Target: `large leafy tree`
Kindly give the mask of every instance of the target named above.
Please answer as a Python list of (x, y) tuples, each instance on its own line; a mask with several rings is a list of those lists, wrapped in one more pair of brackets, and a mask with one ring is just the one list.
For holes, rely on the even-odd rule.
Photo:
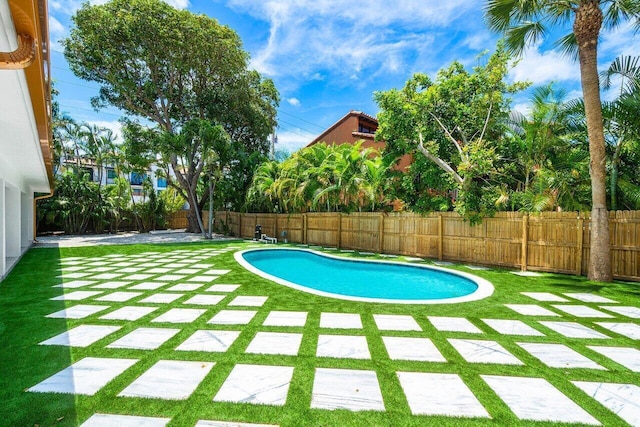
[[(95, 108), (111, 105), (119, 108), (136, 121), (155, 125), (157, 132), (166, 134), (169, 139), (190, 133), (181, 131), (188, 123), (203, 120), (210, 122), (212, 127), (220, 126), (246, 152), (254, 151), (267, 152), (267, 136), (274, 128), (278, 94), (272, 82), (247, 69), (248, 55), (243, 49), (238, 35), (231, 29), (204, 15), (195, 15), (187, 11), (180, 11), (159, 0), (114, 0), (102, 5), (84, 4), (73, 18), (75, 24), (68, 38), (64, 40), (65, 56), (75, 74), (84, 79), (100, 84), (99, 95), (91, 100)], [(161, 156), (167, 158), (176, 176), (175, 184), (188, 196), (191, 212), (189, 216), (189, 231), (203, 231), (199, 213), (205, 198), (192, 191), (204, 169), (197, 161), (179, 164), (179, 156), (186, 151), (194, 152), (201, 159), (210, 155), (201, 151), (206, 145), (183, 139), (175, 151), (170, 144), (163, 144)], [(185, 148), (183, 144), (192, 144), (192, 148)]]
[(382, 111), (378, 115), (380, 124), (376, 137), (386, 141), (388, 152), (395, 154), (414, 153), (418, 156), (423, 156), (437, 168), (419, 167), (419, 174), (434, 180), (419, 183), (435, 193), (457, 192), (456, 210), (474, 220), (491, 210), (493, 205), (487, 187), (494, 185), (492, 181), (499, 169), (499, 151), (509, 99), (505, 96), (527, 86), (521, 83), (507, 84), (505, 78), (509, 68), (509, 56), (501, 47), (487, 60), (485, 65), (475, 67), (471, 73), (456, 61), (449, 67), (440, 71), (434, 81), (424, 74), (416, 74), (408, 81), (403, 89), (376, 93), (375, 98)]
[(578, 52), (589, 143), (592, 198), (589, 279), (599, 281), (612, 281), (612, 275), (606, 189), (606, 160), (602, 113), (597, 62), (597, 49), (599, 36), (602, 28), (612, 28), (630, 20), (638, 27), (640, 23), (640, 2), (625, 0), (568, 0), (564, 1), (546, 0), (488, 0), (484, 11), (490, 28), (505, 34), (507, 46), (514, 52), (520, 53), (526, 45), (535, 42), (548, 33), (550, 27), (572, 24), (572, 32), (558, 40), (558, 44), (567, 52)]

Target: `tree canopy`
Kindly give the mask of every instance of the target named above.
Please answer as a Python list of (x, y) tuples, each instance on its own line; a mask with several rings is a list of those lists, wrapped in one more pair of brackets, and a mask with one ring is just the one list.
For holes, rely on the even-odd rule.
[(432, 178), (431, 189), (442, 192), (453, 191), (457, 193), (456, 211), (473, 216), (492, 209), (493, 204), (484, 191), (500, 169), (500, 159), (497, 151), (501, 142), (508, 111), (508, 95), (527, 86), (523, 83), (507, 84), (505, 80), (509, 64), (509, 56), (500, 47), (487, 61), (485, 65), (475, 67), (471, 73), (458, 62), (438, 72), (435, 82), (423, 74), (416, 74), (408, 81), (403, 89), (376, 93), (375, 98), (381, 109), (378, 117), (380, 124), (376, 137), (387, 142), (386, 151), (398, 155), (409, 152), (422, 154), (440, 170), (418, 165), (419, 173), (428, 173)]
[[(195, 124), (202, 129), (202, 121), (208, 121), (211, 127), (222, 130), (243, 152), (266, 152), (268, 135), (276, 125), (275, 119), (279, 96), (272, 81), (247, 68), (248, 55), (242, 48), (241, 40), (233, 30), (204, 15), (178, 10), (159, 0), (113, 0), (101, 5), (84, 4), (73, 18), (74, 24), (69, 37), (63, 41), (65, 57), (76, 76), (100, 84), (99, 94), (91, 100), (96, 108), (111, 105), (119, 108), (129, 115), (128, 127), (143, 126), (150, 122), (165, 139), (181, 139), (180, 144), (161, 144), (156, 147), (161, 156), (170, 164), (177, 178), (168, 183), (187, 195), (192, 212), (190, 216), (190, 231), (201, 229), (198, 213), (206, 198), (194, 191), (203, 168), (203, 163), (192, 159), (179, 165), (178, 158), (187, 151), (200, 160), (208, 157), (207, 146), (187, 137), (192, 131), (184, 128)], [(144, 148), (139, 138), (154, 135), (132, 130), (137, 140), (135, 145), (142, 153), (162, 139), (150, 138)]]

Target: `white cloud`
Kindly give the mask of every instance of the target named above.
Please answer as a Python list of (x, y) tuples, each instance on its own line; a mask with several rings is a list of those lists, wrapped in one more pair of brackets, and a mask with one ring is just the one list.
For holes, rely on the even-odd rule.
[(278, 141), (275, 149), (285, 149), (292, 153), (305, 146), (318, 136), (317, 135), (302, 129), (296, 128), (291, 128), (286, 130), (282, 130), (277, 133)]
[(94, 120), (88, 120), (87, 123), (112, 130), (113, 134), (115, 137), (115, 143), (122, 143), (123, 141), (122, 130), (122, 126), (120, 122), (116, 121)]
[(270, 23), (269, 36), (264, 46), (252, 57), (251, 66), (266, 75), (287, 77), (301, 81), (316, 79), (326, 74), (337, 74), (338, 85), (350, 85), (355, 80), (369, 79), (374, 75), (403, 74), (413, 67), (413, 61), (424, 52), (434, 49), (435, 35), (432, 30), (445, 28), (466, 13), (477, 12), (480, 0), (451, 0), (446, 2), (417, 0), (406, 0), (392, 6), (385, 0), (364, 0), (356, 5), (350, 0), (316, 0), (312, 2), (301, 0), (228, 0), (227, 4), (235, 10)]
[(522, 58), (515, 68), (510, 71), (509, 76), (515, 81), (530, 81), (535, 86), (554, 81), (563, 82), (580, 80), (580, 73), (578, 63), (556, 51), (551, 50), (540, 53), (539, 45), (526, 48)]
[(286, 99), (286, 102), (295, 107), (300, 106), (300, 100), (294, 97), (292, 97)]
[(611, 31), (603, 31), (599, 46), (599, 55), (602, 57), (610, 57), (612, 61), (615, 57), (623, 55), (629, 55), (634, 56), (638, 55), (638, 46), (637, 33), (635, 33), (633, 26), (631, 22), (627, 22)]
[(190, 4), (189, 0), (164, 0), (166, 3), (177, 9), (184, 9), (189, 8)]

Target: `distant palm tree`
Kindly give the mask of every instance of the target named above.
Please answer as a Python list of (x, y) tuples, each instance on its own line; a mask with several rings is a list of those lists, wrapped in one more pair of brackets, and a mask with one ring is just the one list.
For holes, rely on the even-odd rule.
[(526, 45), (535, 42), (547, 33), (549, 26), (571, 23), (573, 31), (557, 41), (565, 53), (578, 53), (589, 143), (592, 200), (589, 279), (599, 281), (612, 281), (612, 275), (606, 189), (606, 156), (597, 62), (597, 44), (602, 27), (613, 28), (627, 21), (632, 21), (636, 28), (640, 28), (640, 3), (636, 0), (519, 0), (488, 0), (485, 9), (485, 14), (490, 28), (505, 34), (507, 47), (514, 53), (521, 53)]

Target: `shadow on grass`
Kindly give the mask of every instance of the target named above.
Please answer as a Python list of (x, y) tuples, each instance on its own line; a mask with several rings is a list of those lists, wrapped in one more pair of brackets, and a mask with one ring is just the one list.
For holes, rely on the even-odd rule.
[(72, 364), (71, 348), (64, 346), (42, 346), (37, 343), (68, 330), (66, 319), (48, 319), (43, 316), (65, 308), (65, 301), (49, 299), (63, 294), (63, 287), (52, 287), (62, 283), (62, 279), (56, 277), (61, 266), (59, 248), (33, 248), (28, 251), (6, 279), (0, 283), (0, 403), (0, 424), (10, 426), (50, 426), (77, 425), (75, 396), (70, 394), (33, 393), (26, 390)]

